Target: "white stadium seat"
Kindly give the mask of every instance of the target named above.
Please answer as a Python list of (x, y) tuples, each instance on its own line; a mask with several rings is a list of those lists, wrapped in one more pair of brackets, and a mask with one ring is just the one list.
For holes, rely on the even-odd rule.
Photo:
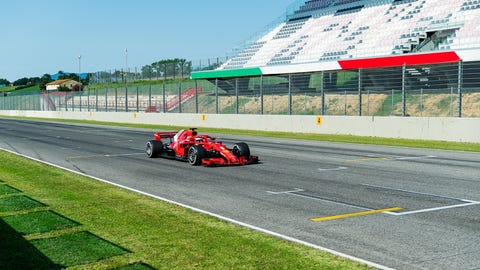
[(346, 59), (405, 54), (419, 52), (466, 49), (476, 46), (480, 43), (480, 27), (478, 21), (480, 17), (480, 0), (472, 1), (414, 0), (310, 0), (305, 2), (287, 16), (285, 21), (269, 30), (266, 34), (248, 44), (235, 56), (222, 65), (219, 69), (234, 69), (252, 67), (281, 65), (327, 61)]

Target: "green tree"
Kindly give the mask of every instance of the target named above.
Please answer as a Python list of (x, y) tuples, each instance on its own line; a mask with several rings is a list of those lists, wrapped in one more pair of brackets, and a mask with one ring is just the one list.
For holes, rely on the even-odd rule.
[(44, 74), (40, 79), (39, 88), (42, 90), (46, 90), (46, 84), (47, 84), (52, 81), (51, 76), (50, 74)]
[(187, 76), (189, 76), (191, 74), (192, 70), (192, 61), (186, 61), (183, 67), (183, 74)]
[(177, 65), (180, 71), (180, 75), (182, 79), (184, 75), (185, 66), (186, 62), (187, 62), (186, 59), (175, 59), (177, 60), (176, 63), (176, 67)]
[(171, 73), (169, 67), (169, 63), (170, 65), (171, 60), (162, 60), (158, 62), (157, 63), (159, 67), (161, 71), (162, 70), (165, 81), (167, 78)]
[(141, 68), (141, 73), (143, 78), (152, 78), (152, 77), (154, 74), (154, 70), (152, 66), (153, 65), (146, 65)]
[(190, 74), (192, 67), (192, 62), (185, 59), (177, 58), (173, 59), (167, 59), (161, 60), (154, 62), (149, 65), (142, 66), (141, 72), (143, 77), (146, 78), (159, 77), (163, 77), (165, 81), (168, 78), (172, 78), (174, 79), (179, 76), (182, 78), (186, 75)]
[(29, 79), (25, 77), (23, 78), (18, 79), (12, 83), (14, 84), (12, 85), (16, 86), (20, 86), (27, 85), (29, 80)]
[(58, 90), (56, 91), (65, 92), (71, 91), (72, 90), (65, 86), (60, 86), (56, 89)]
[(80, 78), (77, 74), (73, 73), (69, 73), (69, 74), (64, 73), (62, 74), (58, 77), (59, 80), (64, 79), (71, 79), (76, 81), (79, 82), (81, 81)]
[(6, 79), (0, 79), (0, 85), (8, 85), (11, 83)]
[(85, 79), (81, 79), (80, 82), (84, 85), (88, 85), (90, 81), (91, 74), (89, 73), (88, 73), (86, 78)]

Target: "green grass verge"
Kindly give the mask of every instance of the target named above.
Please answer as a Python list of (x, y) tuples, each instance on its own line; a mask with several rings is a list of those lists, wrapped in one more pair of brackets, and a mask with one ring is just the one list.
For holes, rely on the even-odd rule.
[(21, 192), (7, 185), (1, 184), (0, 185), (0, 196), (5, 195), (20, 193)]
[(0, 233), (1, 237), (0, 246), (0, 269), (12, 269), (21, 270), (26, 269), (48, 269), (52, 270), (57, 269), (62, 269), (62, 267), (53, 263), (53, 262), (29, 243), (24, 237), (9, 226), (0, 217)]
[(78, 223), (51, 211), (38, 211), (24, 214), (20, 214), (3, 217), (3, 219), (7, 224), (18, 232), (25, 235), (36, 233), (44, 233), (49, 232), (54, 230), (58, 230), (75, 227), (79, 225)]
[[(210, 128), (201, 128), (200, 133), (216, 133), (236, 135), (258, 136), (263, 137), (279, 138), (323, 141), (349, 143), (393, 146), (434, 149), (476, 152), (480, 152), (480, 144), (476, 143), (453, 142), (441, 141), (405, 139), (400, 139), (376, 137), (341, 135), (318, 134), (302, 133), (280, 132), (257, 131), (249, 130), (228, 129)], [(110, 126), (115, 126), (137, 128), (143, 128), (155, 130), (170, 130), (187, 129), (192, 127), (140, 124), (116, 123), (86, 120), (51, 119), (39, 118), (10, 117), (0, 116), (0, 118), (10, 118), (31, 119), (42, 120), (52, 122), (60, 122), (82, 124), (92, 124)]]
[[(334, 256), (305, 246), (285, 241), (244, 228), (183, 208), (81, 176), (0, 151), (0, 179), (10, 186), (22, 191), (35, 199), (48, 205), (51, 210), (82, 224), (82, 228), (110, 242), (127, 249), (130, 253), (83, 265), (70, 267), (72, 269), (113, 269), (131, 265), (145, 270), (144, 263), (158, 269), (369, 269), (365, 265)], [(39, 241), (32, 243), (48, 257), (47, 262), (58, 264), (56, 253), (65, 242), (58, 243), (52, 242), (43, 244)], [(56, 250), (44, 252), (50, 246), (54, 246)], [(87, 242), (91, 240), (85, 239), (80, 242)], [(3, 257), (13, 254), (2, 254)], [(69, 264), (64, 261), (60, 264)]]
[(45, 205), (37, 201), (26, 196), (20, 195), (22, 196), (12, 196), (8, 197), (0, 198), (0, 212), (12, 212), (32, 209), (45, 206)]
[(65, 234), (55, 237), (31, 240), (32, 245), (39, 250), (56, 264), (61, 265), (65, 267), (83, 264), (83, 265), (99, 261), (103, 259), (128, 253), (128, 251), (100, 238), (99, 237), (88, 232), (77, 232), (75, 233)]
[(14, 86), (7, 86), (5, 87), (1, 87), (0, 89), (0, 93), (5, 92), (7, 92), (15, 90), (16, 87)]
[(153, 269), (153, 268), (145, 264), (141, 263), (134, 263), (136, 264), (132, 264), (122, 267), (114, 269), (116, 270), (149, 270)]

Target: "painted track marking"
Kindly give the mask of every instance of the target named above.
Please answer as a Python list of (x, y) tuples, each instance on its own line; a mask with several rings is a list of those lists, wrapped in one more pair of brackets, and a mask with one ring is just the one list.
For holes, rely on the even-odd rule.
[(128, 156), (141, 155), (145, 155), (145, 153), (131, 153), (127, 154), (106, 154), (88, 155), (70, 156), (66, 157), (67, 160), (80, 159), (98, 158), (101, 157), (115, 157)]
[(473, 201), (466, 203), (462, 204), (452, 205), (440, 207), (431, 208), (416, 210), (403, 212), (399, 213), (391, 212), (386, 212), (386, 214), (388, 214), (396, 216), (400, 216), (413, 214), (431, 212), (436, 211), (449, 209), (463, 207), (478, 205), (480, 205), (480, 202)]
[(364, 210), (373, 210), (373, 209), (362, 206), (347, 203), (323, 198), (311, 195), (303, 194), (299, 192), (301, 192), (306, 191), (297, 187), (296, 189), (288, 191), (282, 191), (278, 192), (268, 191), (266, 192), (275, 195), (282, 195), (282, 194), (295, 196), (300, 197), (306, 199), (313, 200), (341, 205), (345, 206), (352, 207)]
[(318, 171), (337, 171), (349, 169), (346, 167), (339, 166), (341, 167), (331, 168), (318, 168)]
[(384, 161), (393, 160), (393, 158), (391, 157), (367, 157), (363, 158), (360, 158), (348, 160), (345, 161), (351, 163), (356, 163), (366, 161)]
[(430, 197), (434, 197), (451, 200), (462, 202), (460, 204), (450, 205), (431, 208), (422, 209), (403, 212), (399, 213), (391, 212), (386, 212), (386, 214), (397, 216), (401, 216), (405, 215), (421, 213), (430, 212), (449, 209), (476, 205), (480, 205), (480, 202), (466, 199), (452, 197), (439, 195), (435, 194), (419, 192), (402, 189), (393, 188), (374, 185), (364, 184), (360, 184), (363, 186), (381, 189), (396, 191), (406, 193), (421, 195)]
[(315, 218), (311, 218), (312, 221), (317, 222), (333, 220), (339, 219), (343, 219), (347, 218), (360, 216), (371, 215), (381, 213), (385, 213), (395, 211), (403, 210), (403, 208), (397, 207), (393, 207), (391, 208), (379, 209), (375, 210), (371, 210), (367, 211), (350, 213), (331, 216), (321, 217)]
[(346, 162), (351, 163), (355, 163), (367, 161), (400, 161), (413, 160), (428, 159), (437, 157), (432, 155), (429, 155), (425, 156), (382, 156), (384, 157), (371, 156), (360, 158), (346, 160)]
[(273, 191), (268, 191), (266, 192), (272, 194), (276, 195), (283, 194), (288, 194), (297, 192), (301, 192), (305, 190), (302, 189), (296, 188), (294, 190), (286, 191), (275, 192)]
[[(359, 184), (362, 186), (395, 191), (400, 192), (420, 195), (458, 201), (462, 203), (437, 207), (401, 212), (393, 212), (396, 211), (403, 210), (403, 208), (390, 208), (377, 210), (358, 205), (317, 197), (300, 193), (306, 190), (296, 188), (293, 190), (276, 192), (268, 191), (266, 192), (275, 195), (282, 195), (282, 194), (295, 196), (303, 198), (346, 206), (362, 209), (367, 211), (348, 214), (345, 214), (328, 217), (324, 217), (326, 220), (373, 214), (379, 213), (383, 213), (395, 216), (401, 216), (413, 214), (430, 212), (455, 208), (465, 207), (477, 205), (480, 205), (480, 202), (471, 200), (451, 197), (427, 193), (418, 192), (401, 189), (392, 188), (373, 185), (365, 184)], [(323, 218), (314, 218), (313, 221), (324, 221)]]
[(414, 160), (423, 159), (436, 158), (436, 156), (430, 155), (426, 156), (422, 156), (414, 157), (397, 157), (393, 158), (396, 160)]

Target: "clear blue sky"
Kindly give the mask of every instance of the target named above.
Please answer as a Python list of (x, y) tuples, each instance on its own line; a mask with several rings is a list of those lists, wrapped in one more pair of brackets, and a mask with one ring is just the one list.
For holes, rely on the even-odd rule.
[(140, 67), (158, 60), (173, 58), (183, 58), (194, 61), (220, 56), (224, 56), (234, 48), (279, 17), (294, 0), (137, 0), (7, 0), (0, 4), (0, 78), (5, 78), (11, 81), (24, 77), (41, 76), (46, 73), (53, 74), (60, 70), (74, 72), (78, 72), (79, 66), (78, 55), (81, 55), (81, 72), (91, 72), (125, 67), (125, 49), (128, 49), (128, 67)]

